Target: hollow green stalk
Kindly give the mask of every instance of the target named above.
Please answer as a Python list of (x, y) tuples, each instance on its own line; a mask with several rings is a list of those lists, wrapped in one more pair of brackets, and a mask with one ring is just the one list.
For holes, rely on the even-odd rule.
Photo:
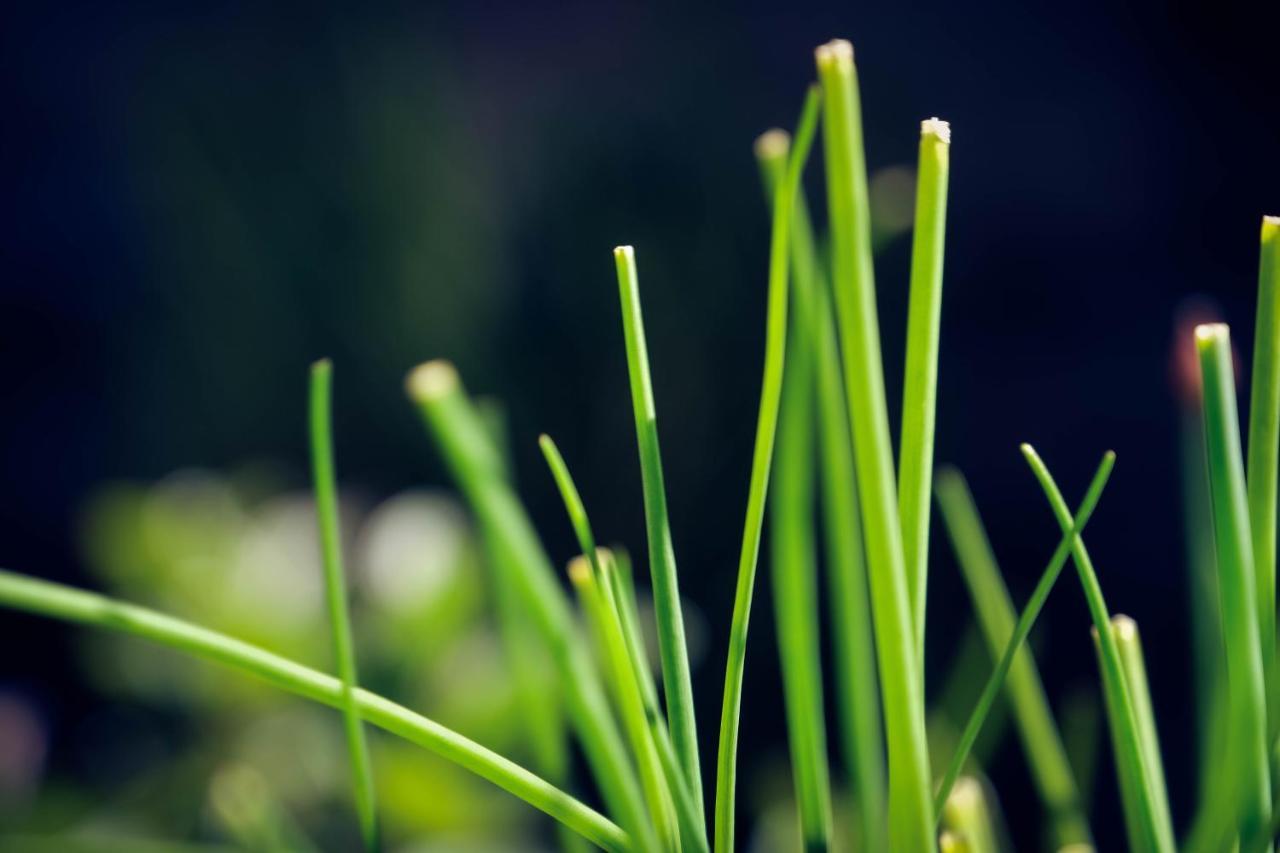
[[(1120, 654), (1110, 629), (1110, 616), (1090, 557), (1078, 532), (1070, 534), (1072, 553), (1094, 626), (1099, 630), (1102, 682), (1109, 712), (1109, 722), (1112, 727), (1116, 761), (1122, 792), (1127, 784), (1134, 790), (1133, 808), (1126, 808), (1127, 825), (1131, 827), (1131, 848), (1137, 851), (1158, 851), (1168, 853), (1174, 849), (1172, 826), (1159, 818), (1168, 814), (1167, 804), (1157, 804), (1159, 793), (1143, 757), (1143, 748), (1135, 711), (1126, 683)], [(1048, 469), (1030, 445), (1024, 444), (1021, 449), (1048, 500), (1060, 527), (1065, 532), (1071, 531), (1074, 525), (1070, 512)]]
[(1269, 824), (1271, 792), (1263, 662), (1259, 639), (1257, 587), (1236, 401), (1234, 372), (1228, 328), (1223, 323), (1197, 326), (1195, 334), (1201, 369), (1204, 424), (1219, 579), (1219, 596), (1226, 653), (1230, 732), (1226, 754), (1234, 769), (1231, 776), (1235, 784), (1219, 794), (1225, 803), (1234, 800), (1241, 843), (1249, 850)]
[(1268, 743), (1274, 742), (1280, 730), (1280, 686), (1277, 682), (1276, 577), (1277, 472), (1280, 467), (1280, 217), (1264, 217), (1262, 226), (1247, 456), (1247, 491), (1256, 580), (1256, 592), (1268, 716)]
[(362, 724), (353, 699), (357, 680), (357, 664), (351, 631), (341, 547), (331, 417), (332, 364), (327, 358), (314, 363), (311, 368), (309, 404), (309, 423), (312, 470), (323, 566), (327, 607), (332, 634), (337, 673), (342, 684), (344, 699), (342, 712), (352, 774), (352, 788), (363, 841), (367, 850), (376, 850), (380, 847), (372, 769)]
[(934, 118), (922, 122), (919, 150), (910, 283), (899, 467), (899, 500), (904, 556), (917, 651), (922, 672), (923, 666), (929, 537), (936, 407), (936, 396), (951, 131), (948, 123)]
[[(1032, 655), (1023, 643), (1012, 659), (1007, 677), (1009, 696), (1032, 775), (1051, 821), (1055, 847), (1077, 842), (1092, 843), (1087, 820), (1072, 772)], [(967, 483), (959, 471), (948, 467), (937, 474), (936, 491), (938, 505), (992, 656), (1000, 654), (1014, 634), (1016, 613)], [(1064, 564), (1069, 544), (1061, 547)]]
[(846, 41), (835, 41), (817, 48), (816, 60), (825, 102), (824, 143), (833, 248), (833, 281), (862, 517), (868, 563), (873, 621), (880, 668), (889, 771), (889, 847), (894, 850), (931, 851), (936, 847), (926, 735), (923, 681), (911, 615), (886, 404), (872, 266), (870, 220), (858, 90), (852, 47)]
[[(1067, 529), (1046, 566), (1037, 585), (1003, 647), (1004, 651), (990, 677), (970, 717), (936, 795), (935, 807), (940, 811), (962, 769), (981, 728), (1038, 616), (1071, 552), (1074, 540), (1089, 522), (1114, 467), (1115, 454), (1108, 451), (1103, 458), (1073, 520), (1068, 521)], [(950, 530), (954, 523), (950, 499), (944, 503), (944, 514)]]
[(752, 597), (781, 395), (785, 356), (787, 320), (789, 244), (793, 205), (815, 131), (821, 102), (813, 88), (806, 97), (786, 175), (774, 204), (769, 265), (764, 369), (745, 520), (730, 631), (717, 757), (714, 845), (719, 853), (734, 851), (737, 748), (743, 673)]
[[(128, 634), (241, 671), (302, 697), (339, 709), (346, 703), (342, 681), (227, 635), (145, 608), (70, 587), (0, 570), (0, 606), (102, 629)], [(563, 791), (512, 762), (453, 731), (386, 698), (358, 688), (351, 695), (363, 720), (416, 744), (488, 780), (558, 820), (608, 851), (631, 851), (631, 840), (617, 825)]]
[(507, 480), (501, 458), (490, 442), (452, 364), (435, 360), (416, 367), (407, 378), (407, 390), (466, 497), (495, 556), (515, 569), (514, 584), (553, 662), (567, 712), (610, 811), (642, 851), (658, 849), (657, 837), (647, 814), (644, 796), (626, 747), (608, 705), (601, 680), (582, 641), (572, 609), (529, 520)]
[(701, 822), (705, 822), (702, 784), (694, 703), (686, 638), (668, 510), (656, 419), (656, 412), (639, 293), (638, 275), (632, 246), (619, 246), (614, 252), (621, 304), (625, 347), (642, 478), (647, 538), (661, 668), (666, 699), (668, 723), (675, 749), (696, 805)]
[(943, 821), (949, 831), (960, 839), (964, 850), (974, 853), (998, 853), (999, 848), (985, 791), (981, 782), (972, 776), (966, 776), (959, 779), (943, 807)]

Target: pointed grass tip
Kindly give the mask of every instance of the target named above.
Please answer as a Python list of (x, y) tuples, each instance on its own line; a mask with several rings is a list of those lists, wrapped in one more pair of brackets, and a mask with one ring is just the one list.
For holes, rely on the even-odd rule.
[(406, 389), (410, 398), (418, 402), (429, 402), (441, 399), (456, 389), (460, 383), (457, 371), (453, 364), (444, 360), (431, 360), (412, 369), (406, 378)]

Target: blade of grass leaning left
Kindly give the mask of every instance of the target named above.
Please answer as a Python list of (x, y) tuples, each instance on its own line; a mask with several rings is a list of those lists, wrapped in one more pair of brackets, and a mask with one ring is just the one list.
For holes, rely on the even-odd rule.
[(343, 720), (352, 772), (352, 787), (363, 840), (367, 850), (376, 851), (380, 846), (373, 775), (364, 730), (353, 698), (357, 680), (357, 666), (351, 630), (342, 554), (332, 431), (332, 364), (327, 358), (314, 363), (311, 368), (309, 404), (309, 419), (312, 471), (324, 575), (326, 598), (338, 675), (343, 687)]
[(789, 235), (793, 214), (793, 204), (816, 129), (821, 102), (816, 89), (810, 89), (805, 101), (785, 179), (778, 191), (774, 206), (769, 263), (765, 353), (765, 362), (742, 543), (730, 631), (717, 757), (714, 845), (717, 853), (730, 853), (734, 848), (737, 749), (743, 676), (749, 620), (782, 387), (786, 343), (789, 251)]

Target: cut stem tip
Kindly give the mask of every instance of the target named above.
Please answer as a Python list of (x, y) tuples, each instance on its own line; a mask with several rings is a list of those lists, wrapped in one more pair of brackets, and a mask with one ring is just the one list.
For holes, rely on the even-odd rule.
[(766, 131), (757, 138), (754, 145), (754, 151), (758, 159), (769, 160), (786, 156), (790, 146), (790, 136), (785, 130), (774, 128)]
[(936, 117), (932, 117), (921, 122), (921, 132), (922, 136), (934, 136), (941, 142), (949, 145), (951, 142), (951, 127), (949, 122)]
[(432, 360), (415, 367), (406, 378), (406, 389), (410, 398), (418, 402), (427, 402), (437, 400), (452, 392), (459, 386), (460, 382), (456, 368), (450, 362), (443, 360)]
[(631, 260), (634, 256), (634, 250), (632, 246), (628, 245), (621, 245), (614, 248), (613, 252), (616, 259), (626, 259)]
[(815, 48), (815, 57), (819, 66), (852, 66), (854, 59), (854, 53), (852, 45), (849, 41), (842, 39), (834, 39)]
[(1229, 327), (1226, 323), (1215, 322), (1202, 324), (1195, 327), (1195, 337), (1198, 347), (1205, 348), (1220, 340), (1225, 342), (1229, 340)]

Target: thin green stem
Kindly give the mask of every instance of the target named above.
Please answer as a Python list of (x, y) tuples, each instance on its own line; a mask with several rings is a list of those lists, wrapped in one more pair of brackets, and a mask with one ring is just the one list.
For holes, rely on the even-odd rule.
[(314, 363), (311, 368), (309, 406), (309, 424), (315, 500), (320, 536), (327, 606), (332, 633), (336, 666), (344, 697), (342, 712), (352, 774), (353, 795), (365, 847), (372, 852), (380, 847), (375, 794), (370, 758), (362, 724), (354, 702), (357, 679), (357, 667), (348, 609), (340, 536), (331, 418), (332, 365), (328, 358)]
[(1268, 742), (1274, 741), (1280, 731), (1280, 686), (1277, 682), (1276, 576), (1277, 472), (1280, 467), (1280, 217), (1264, 217), (1261, 229), (1259, 275), (1247, 455), (1247, 491), (1255, 566), (1257, 603), (1268, 716)]
[[(0, 570), (0, 606), (135, 636), (253, 675), (279, 688), (340, 710), (346, 701), (342, 681), (227, 635), (145, 608), (89, 592)], [(544, 812), (605, 849), (619, 852), (632, 849), (627, 835), (607, 818), (525, 769), (433, 721), (383, 697), (358, 688), (351, 694), (362, 719), (420, 746), (488, 780)]]
[[(1143, 747), (1144, 760), (1156, 791), (1155, 805), (1163, 812), (1157, 816), (1162, 823), (1171, 824), (1171, 817), (1168, 812), (1167, 787), (1141, 641), (1136, 622), (1126, 615), (1115, 615), (1111, 621), (1111, 630), (1119, 651), (1127, 689), (1134, 707), (1135, 716)], [(1099, 650), (1101, 644), (1095, 636)]]
[(407, 390), (473, 510), (497, 560), (503, 560), (514, 569), (514, 584), (555, 666), (566, 709), (608, 807), (641, 850), (656, 850), (659, 844), (648, 816), (642, 789), (609, 705), (599, 676), (582, 641), (571, 606), (525, 512), (507, 480), (501, 458), (490, 442), (452, 364), (435, 360), (416, 367), (407, 378)]
[(658, 644), (669, 726), (675, 749), (702, 822), (705, 818), (696, 721), (687, 645), (667, 503), (656, 419), (656, 412), (640, 300), (637, 268), (632, 246), (619, 246), (614, 251), (621, 306), (626, 354), (641, 471), (651, 579), (658, 632)]
[(936, 396), (951, 131), (948, 123), (934, 118), (922, 122), (917, 171), (917, 188), (912, 253), (899, 465), (899, 500), (904, 556), (918, 658), (923, 671), (929, 536), (936, 406)]
[(1196, 326), (1195, 337), (1201, 365), (1205, 435), (1217, 557), (1220, 603), (1226, 653), (1230, 732), (1226, 754), (1234, 769), (1230, 778), (1236, 783), (1219, 794), (1223, 803), (1234, 803), (1241, 842), (1249, 850), (1269, 825), (1271, 794), (1263, 656), (1259, 639), (1257, 587), (1235, 391), (1235, 381), (1229, 333), (1224, 323)]
[[(1094, 625), (1098, 629), (1101, 642), (1100, 656), (1103, 686), (1109, 709), (1116, 709), (1109, 715), (1116, 747), (1116, 762), (1122, 790), (1128, 784), (1135, 792), (1133, 809), (1126, 809), (1127, 822), (1131, 829), (1131, 847), (1137, 851), (1159, 851), (1165, 853), (1174, 849), (1172, 827), (1159, 816), (1168, 813), (1167, 805), (1156, 805), (1157, 791), (1142, 755), (1143, 749), (1135, 712), (1126, 684), (1119, 651), (1110, 630), (1110, 616), (1089, 554), (1077, 530), (1070, 534), (1072, 553)], [(1072, 531), (1074, 524), (1068, 507), (1046, 466), (1030, 445), (1024, 444), (1021, 449), (1048, 500), (1061, 529), (1065, 532)]]
[(889, 849), (932, 852), (935, 848), (934, 819), (930, 789), (931, 776), (925, 731), (924, 686), (911, 615), (882, 367), (871, 252), (870, 218), (858, 88), (852, 48), (846, 41), (835, 41), (817, 48), (816, 58), (825, 104), (824, 141), (833, 248), (833, 280), (862, 517), (870, 575), (871, 604), (880, 669), (889, 767)]
[(717, 758), (714, 844), (718, 853), (734, 851), (737, 748), (743, 674), (749, 619), (783, 380), (787, 324), (789, 237), (795, 195), (816, 129), (821, 102), (813, 88), (806, 97), (786, 175), (774, 205), (768, 281), (765, 362), (746, 513), (730, 633)]
[[(1009, 697), (1032, 774), (1051, 821), (1056, 847), (1075, 842), (1092, 843), (1080, 796), (1032, 654), (1023, 642), (1013, 657), (1007, 675)], [(966, 480), (956, 468), (940, 469), (935, 483), (939, 508), (992, 656), (1002, 653), (1015, 631), (1015, 610)], [(1069, 544), (1063, 543), (1059, 569), (1065, 563)]]
[[(1109, 451), (1104, 456), (1076, 513), (1046, 566), (1037, 585), (1003, 647), (1003, 652), (972, 712), (935, 798), (935, 808), (940, 811), (963, 767), (971, 749), (993, 704), (1070, 554), (1073, 542), (1091, 518), (1114, 466), (1115, 454)], [(952, 499), (943, 501), (943, 512), (950, 530), (954, 530), (955, 522)]]

